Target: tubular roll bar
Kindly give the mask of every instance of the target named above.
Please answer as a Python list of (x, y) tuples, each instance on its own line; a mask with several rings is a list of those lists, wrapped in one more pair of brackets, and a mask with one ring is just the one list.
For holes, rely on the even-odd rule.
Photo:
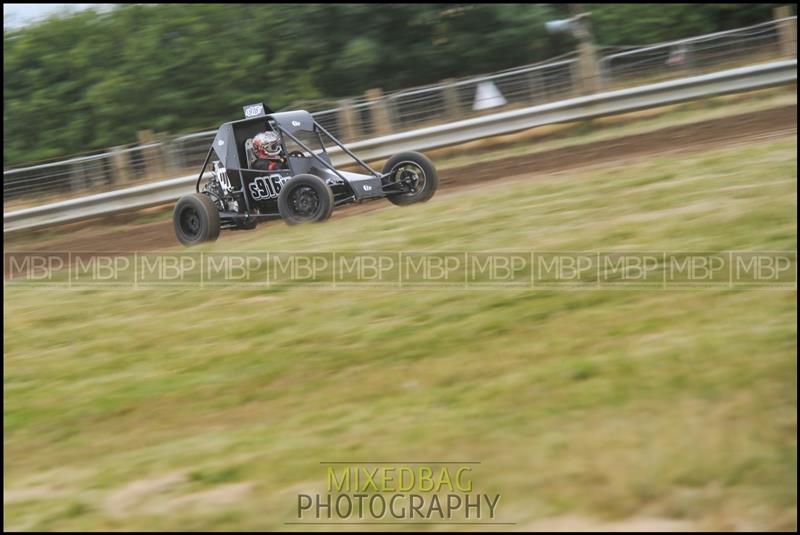
[(315, 121), (314, 123), (316, 127), (320, 130), (340, 148), (347, 154), (376, 177), (381, 177), (382, 175), (378, 173), (369, 166), (363, 161), (354, 154), (333, 136), (323, 127)]
[(321, 158), (311, 149), (290, 133), (284, 129), (278, 124), (277, 127), (281, 133), (287, 136), (296, 143), (303, 149), (308, 152), (311, 156), (328, 169), (330, 170), (346, 183), (348, 182), (346, 178), (339, 173), (332, 165)]
[(209, 149), (206, 158), (202, 167), (195, 186), (195, 190), (198, 194), (200, 191), (199, 187), (204, 173), (213, 153), (213, 144)]

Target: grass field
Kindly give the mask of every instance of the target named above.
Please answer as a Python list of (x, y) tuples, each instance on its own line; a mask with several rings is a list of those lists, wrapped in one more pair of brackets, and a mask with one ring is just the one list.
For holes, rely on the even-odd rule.
[[(318, 290), (295, 285), (261, 289), (117, 290), (6, 289), (4, 376), (4, 525), (6, 529), (290, 529), (298, 493), (325, 489), (324, 460), (480, 460), (475, 487), (502, 494), (498, 519), (527, 529), (554, 518), (564, 530), (584, 522), (670, 521), (702, 529), (795, 529), (797, 525), (797, 366), (796, 291), (678, 290), (625, 291), (404, 289)], [(656, 251), (796, 250), (796, 137), (687, 156), (673, 155), (612, 168), (516, 179), (444, 194), (424, 205), (380, 210), (315, 226), (289, 227), (275, 223), (273, 232), (229, 234), (205, 251), (457, 250)]]

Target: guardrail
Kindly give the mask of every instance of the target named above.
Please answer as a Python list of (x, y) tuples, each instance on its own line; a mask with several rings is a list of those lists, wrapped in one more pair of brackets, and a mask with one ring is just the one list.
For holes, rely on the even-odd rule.
[[(752, 90), (797, 82), (797, 60), (793, 59), (727, 70), (720, 72), (602, 93), (499, 113), (352, 143), (346, 145), (366, 161), (380, 160), (403, 150), (427, 150), (503, 134), (507, 134), (543, 125), (587, 119), (667, 105), (702, 97)], [(33, 229), (172, 202), (182, 195), (192, 191), (198, 175), (190, 175), (164, 181), (11, 212), (4, 214), (4, 234), (27, 229)], [(339, 149), (330, 152), (333, 163), (338, 166), (350, 160)]]
[(741, 28), (647, 45), (604, 55), (599, 61), (599, 68), (607, 84), (618, 84), (630, 79), (635, 79), (645, 73), (652, 75), (665, 74), (664, 68), (695, 74), (708, 71), (708, 67), (738, 66), (732, 63), (748, 57), (760, 58), (747, 62), (752, 63), (763, 60), (778, 59), (782, 53), (789, 57), (793, 55), (786, 47), (796, 46), (796, 42), (788, 36), (782, 39), (780, 32), (789, 25), (796, 25), (796, 16), (774, 19), (773, 20)]

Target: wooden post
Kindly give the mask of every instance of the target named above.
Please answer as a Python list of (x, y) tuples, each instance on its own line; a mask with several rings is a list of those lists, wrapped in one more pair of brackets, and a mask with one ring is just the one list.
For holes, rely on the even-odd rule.
[(542, 80), (541, 73), (537, 70), (532, 70), (527, 75), (527, 84), (529, 95), (529, 103), (534, 104), (546, 100), (546, 95), (545, 86)]
[(569, 70), (571, 81), (570, 92), (569, 96), (574, 97), (580, 96), (586, 94), (584, 90), (581, 63), (579, 59), (576, 59), (570, 66)]
[(84, 169), (81, 162), (76, 162), (69, 166), (70, 186), (70, 192), (77, 192), (85, 189), (86, 183)]
[(124, 146), (113, 147), (114, 149), (111, 155), (113, 173), (110, 181), (112, 184), (120, 182), (123, 183), (129, 183), (131, 176), (131, 171), (129, 153), (123, 152)]
[(597, 65), (597, 60), (594, 45), (590, 42), (586, 41), (579, 44), (579, 59), (582, 85), (583, 89), (583, 94), (591, 94), (602, 90), (603, 85), (600, 74), (600, 70)]
[[(159, 147), (150, 147), (142, 149), (144, 162), (145, 176), (155, 177), (164, 175), (165, 169), (162, 152)], [(159, 142), (164, 136), (161, 134), (156, 134), (149, 130), (143, 130), (138, 132), (138, 140), (140, 145), (145, 145)]]
[(450, 79), (440, 81), (444, 103), (445, 118), (449, 120), (458, 120), (461, 115), (461, 109), (457, 89), (454, 84), (456, 80)]
[(377, 135), (387, 135), (393, 132), (392, 118), (388, 108), (387, 101), (383, 96), (383, 91), (379, 88), (366, 90), (365, 97), (370, 103), (370, 109), (373, 129), (373, 133)]
[(337, 114), (337, 120), (339, 128), (339, 135), (343, 141), (347, 142), (352, 141), (357, 138), (358, 133), (357, 128), (357, 123), (352, 99), (344, 99), (339, 101), (339, 106)]
[(569, 4), (570, 11), (574, 17), (581, 17), (581, 20), (575, 22), (578, 28), (574, 31), (574, 35), (579, 39), (577, 64), (579, 84), (579, 92), (583, 95), (591, 94), (602, 90), (604, 85), (601, 76), (601, 71), (598, 65), (591, 27), (589, 21), (582, 17), (589, 15), (584, 12), (582, 4)]
[(100, 159), (93, 159), (85, 162), (85, 182), (89, 188), (93, 188), (103, 183), (105, 178), (104, 176), (102, 164)]
[[(787, 57), (797, 57), (796, 36), (796, 19), (784, 21), (778, 23), (778, 28), (781, 52), (782, 56)], [(792, 16), (791, 7), (787, 5), (775, 8), (773, 12), (775, 20), (787, 18)]]

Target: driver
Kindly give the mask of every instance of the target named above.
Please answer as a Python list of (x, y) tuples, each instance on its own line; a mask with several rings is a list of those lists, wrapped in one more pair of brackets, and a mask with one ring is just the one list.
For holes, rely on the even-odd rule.
[(282, 149), (278, 135), (274, 132), (270, 131), (266, 131), (256, 135), (252, 141), (252, 148), (256, 159), (252, 166), (253, 169), (271, 171), (284, 168), (286, 163), (285, 159), (282, 155)]

